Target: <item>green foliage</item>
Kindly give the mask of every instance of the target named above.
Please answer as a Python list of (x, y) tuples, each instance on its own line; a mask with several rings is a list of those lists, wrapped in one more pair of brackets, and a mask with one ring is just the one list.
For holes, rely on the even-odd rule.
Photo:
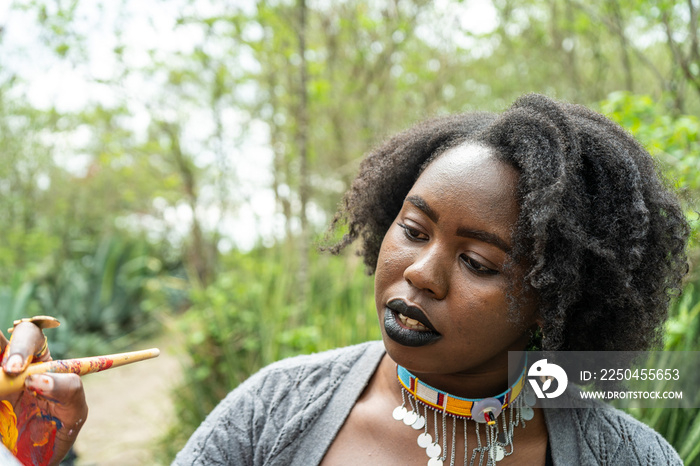
[(694, 115), (674, 115), (671, 110), (664, 105), (663, 100), (659, 101), (647, 95), (636, 95), (626, 92), (616, 92), (609, 95), (607, 99), (600, 104), (601, 111), (632, 133), (663, 166), (668, 175), (675, 180), (677, 188), (700, 192), (700, 134), (700, 118)]
[[(146, 170), (130, 174), (117, 163), (117, 155), (107, 152), (110, 147), (123, 147), (123, 134), (113, 130), (101, 140), (103, 149), (83, 174), (63, 167), (57, 161), (63, 154), (56, 150), (58, 137), (48, 137), (53, 131), (60, 133), (77, 120), (74, 115), (59, 115), (53, 110), (43, 111), (31, 108), (22, 99), (12, 98), (9, 84), (0, 85), (0, 255), (0, 329), (6, 330), (15, 319), (38, 314), (54, 315), (61, 320), (63, 326), (49, 332), (54, 357), (95, 355), (126, 347), (139, 334), (144, 334), (156, 326), (148, 311), (148, 287), (160, 272), (161, 262), (154, 257), (162, 253), (143, 240), (117, 230), (114, 219), (143, 204), (125, 199), (128, 194), (137, 191), (132, 197), (148, 205), (153, 195), (144, 186), (153, 187)], [(79, 117), (97, 127), (103, 123), (107, 127), (114, 114), (98, 108)], [(128, 180), (136, 183), (132, 188)]]
[(37, 314), (36, 310), (37, 308), (36, 303), (32, 303), (32, 298), (36, 285), (32, 282), (22, 282), (16, 279), (11, 284), (0, 287), (0, 309), (2, 312), (0, 315), (0, 332), (4, 332), (12, 326), (13, 321), (27, 316)]
[(700, 118), (694, 115), (674, 115), (662, 102), (645, 95), (636, 95), (625, 92), (611, 93), (608, 99), (600, 103), (600, 111), (617, 122), (631, 133), (651, 154), (658, 162), (666, 175), (680, 194), (692, 229), (691, 240), (691, 248), (697, 249), (698, 233), (700, 233), (699, 203), (700, 197), (700, 160)]
[(166, 448), (170, 455), (174, 454), (214, 406), (233, 388), (263, 366), (285, 357), (314, 352), (380, 338), (372, 292), (372, 279), (364, 274), (364, 264), (355, 256), (337, 258), (315, 254), (310, 265), (307, 299), (304, 303), (299, 301), (301, 283), (296, 281), (294, 256), (280, 246), (270, 249), (257, 249), (248, 253), (233, 253), (225, 259), (225, 270), (211, 286), (192, 292), (192, 307), (183, 318), (182, 326), (187, 335), (187, 353), (191, 355), (191, 362), (185, 370), (185, 383), (174, 392), (178, 420), (168, 436)]
[[(700, 408), (676, 409), (647, 407), (649, 408), (631, 408), (626, 410), (631, 414), (660, 433), (680, 454), (686, 465), (700, 465)], [(700, 330), (700, 280), (687, 285), (682, 296), (675, 302), (670, 311), (670, 317), (667, 323), (664, 350), (669, 351), (700, 351), (700, 341), (698, 337)], [(684, 398), (689, 397), (691, 403), (697, 403), (700, 399), (697, 393), (684, 391)], [(690, 370), (697, 370), (694, 366), (698, 361), (684, 361), (685, 367)], [(656, 390), (674, 390), (673, 385), (652, 388)]]
[[(87, 251), (71, 260), (64, 261), (58, 273), (39, 282), (36, 295), (44, 312), (61, 316), (66, 320), (65, 333), (67, 340), (60, 341), (73, 353), (78, 353), (74, 340), (76, 335), (91, 336), (107, 348), (125, 347), (136, 338), (144, 336), (154, 329), (155, 322), (149, 314), (147, 306), (148, 286), (161, 271), (161, 262), (151, 255), (147, 243), (111, 236), (102, 239), (94, 250)], [(95, 351), (82, 348), (80, 352), (89, 353)]]
[(154, 330), (155, 322), (149, 314), (147, 297), (149, 285), (160, 272), (160, 262), (150, 255), (148, 245), (142, 241), (127, 240), (115, 237), (106, 237), (100, 242), (95, 250), (89, 249), (63, 262), (55, 269), (38, 278), (24, 281), (18, 278), (9, 285), (0, 287), (0, 329), (8, 329), (15, 319), (39, 314), (55, 316), (63, 323), (59, 328), (48, 332), (53, 357), (76, 357), (107, 353), (113, 350), (125, 348), (137, 338), (141, 338)]
[[(541, 92), (580, 103), (590, 103), (602, 100), (611, 92), (619, 90), (648, 93), (657, 96), (667, 93), (675, 110), (687, 113), (697, 112), (700, 94), (700, 81), (695, 71), (699, 60), (697, 34), (697, 6), (691, 2), (648, 0), (613, 0), (602, 2), (589, 2), (578, 0), (492, 0), (499, 17), (493, 31), (485, 36), (499, 42), (492, 52), (478, 62), (483, 71), (478, 70), (471, 76), (490, 87), (493, 98), (502, 100), (505, 104), (525, 91)], [(487, 80), (495, 74), (499, 79)]]
[(11, 86), (0, 83), (0, 166), (0, 284), (12, 287), (11, 283), (27, 278), (17, 276), (20, 271), (31, 276), (41, 273), (45, 260), (60, 243), (60, 239), (47, 215), (53, 206), (52, 214), (59, 215), (63, 212), (52, 200), (51, 194), (46, 187), (40, 187), (42, 179), (46, 184), (54, 170), (50, 149), (40, 134), (42, 127), (51, 127), (53, 118), (50, 114), (38, 111), (7, 97)]
[(683, 294), (671, 308), (670, 317), (666, 325), (665, 340), (665, 349), (675, 351), (696, 351), (700, 350), (700, 279), (694, 283), (689, 283), (686, 287)]
[[(677, 450), (683, 459), (686, 465), (700, 465), (700, 408), (679, 410), (665, 409), (652, 410), (641, 415), (640, 419), (653, 427), (663, 435)], [(671, 315), (667, 327), (665, 349), (675, 351), (700, 351), (700, 279), (686, 287), (683, 295), (672, 308)]]

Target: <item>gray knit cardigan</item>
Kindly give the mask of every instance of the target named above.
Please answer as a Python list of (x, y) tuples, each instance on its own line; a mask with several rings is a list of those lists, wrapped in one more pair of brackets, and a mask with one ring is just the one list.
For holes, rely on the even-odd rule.
[[(208, 416), (173, 462), (177, 466), (203, 465), (298, 466), (319, 464), (375, 370), (384, 353), (382, 342), (370, 342), (317, 354), (286, 359), (266, 367), (233, 390)], [(624, 413), (599, 402), (589, 402), (588, 408), (548, 409), (544, 411), (554, 465), (607, 465), (611, 466), (642, 465), (683, 465), (677, 453), (658, 433)]]

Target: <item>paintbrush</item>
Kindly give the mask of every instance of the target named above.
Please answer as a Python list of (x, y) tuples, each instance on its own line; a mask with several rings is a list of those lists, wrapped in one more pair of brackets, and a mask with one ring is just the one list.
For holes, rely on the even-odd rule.
[(23, 389), (25, 380), (28, 376), (43, 373), (71, 373), (83, 375), (153, 358), (158, 356), (160, 351), (156, 348), (144, 350), (101, 356), (59, 360), (30, 364), (25, 371), (17, 375), (9, 375), (0, 369), (0, 398)]

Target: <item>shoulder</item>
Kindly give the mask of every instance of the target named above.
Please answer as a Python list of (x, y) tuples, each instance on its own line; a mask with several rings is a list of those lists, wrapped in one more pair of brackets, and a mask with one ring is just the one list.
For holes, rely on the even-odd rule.
[(373, 367), (384, 350), (381, 342), (369, 342), (361, 344), (308, 355), (301, 355), (281, 360), (267, 366), (252, 376), (226, 397), (222, 403), (235, 402), (242, 392), (252, 394), (264, 403), (275, 406), (277, 414), (282, 415), (281, 410), (295, 411), (301, 408), (308, 408), (315, 404), (313, 400), (323, 401), (346, 376), (357, 367)]
[(277, 457), (296, 438), (313, 424), (329, 404), (339, 384), (353, 373), (372, 373), (384, 350), (381, 342), (369, 342), (358, 345), (307, 355), (293, 357), (276, 362), (260, 370), (227, 395), (196, 431), (176, 459), (176, 464), (231, 464), (228, 459), (234, 454), (238, 464), (259, 464), (261, 458)]
[[(381, 342), (370, 342), (308, 355), (303, 355), (281, 360), (263, 368), (226, 397), (221, 403), (223, 411), (239, 413), (242, 397), (255, 404), (256, 411), (264, 413), (266, 423), (275, 424), (281, 423), (302, 430), (306, 429), (326, 407), (340, 384), (348, 378), (354, 378), (353, 373), (373, 373), (379, 359), (384, 352), (384, 348)], [(279, 425), (274, 429), (280, 429)]]
[(576, 408), (544, 409), (554, 464), (571, 464), (571, 459), (576, 459), (577, 464), (586, 465), (610, 464), (635, 466), (640, 465), (651, 466), (660, 464), (669, 465), (683, 465), (682, 461), (675, 450), (658, 432), (624, 412), (598, 401), (587, 401)]
[[(267, 366), (247, 380), (243, 385), (261, 388), (274, 388), (270, 385), (278, 385), (282, 380), (295, 386), (309, 386), (315, 384), (333, 384), (335, 377), (339, 377), (346, 373), (357, 364), (362, 364), (365, 357), (369, 360), (383, 352), (383, 347), (380, 341), (375, 341), (308, 355), (301, 355), (278, 361)], [(270, 383), (271, 379), (274, 383)]]

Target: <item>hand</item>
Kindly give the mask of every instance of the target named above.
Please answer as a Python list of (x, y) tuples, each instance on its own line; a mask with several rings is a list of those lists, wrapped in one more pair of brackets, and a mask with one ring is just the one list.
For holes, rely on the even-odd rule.
[[(58, 465), (75, 441), (79, 431), (86, 419), (88, 410), (80, 377), (74, 374), (40, 374), (27, 377), (23, 390), (15, 394), (0, 398), (0, 435), (4, 444), (24, 465)], [(48, 362), (51, 358), (42, 330), (37, 324), (30, 322), (21, 322), (14, 327), (10, 341), (0, 332), (0, 354), (2, 354), (2, 371), (11, 376), (23, 372), (31, 362)], [(16, 422), (13, 431), (12, 422)], [(13, 421), (12, 412), (16, 416)]]

